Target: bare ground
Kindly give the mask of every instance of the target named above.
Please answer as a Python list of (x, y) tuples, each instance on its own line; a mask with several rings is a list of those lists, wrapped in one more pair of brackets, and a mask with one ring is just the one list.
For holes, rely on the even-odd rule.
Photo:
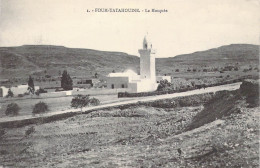
[[(104, 110), (88, 114), (75, 116), (65, 120), (38, 125), (32, 125), (20, 128), (6, 129), (6, 133), (2, 138), (0, 142), (0, 165), (11, 167), (122, 167), (258, 167), (259, 153), (259, 131), (258, 127), (259, 111), (260, 107), (252, 108), (247, 108), (244, 101), (241, 100), (237, 105), (241, 111), (222, 118), (224, 122), (210, 127), (207, 126), (196, 128), (197, 131), (185, 132), (185, 129), (193, 122), (193, 118), (200, 112), (206, 109), (202, 106), (166, 108), (159, 108), (141, 105), (125, 109), (116, 109)], [(33, 126), (36, 131), (25, 137), (27, 130)]]

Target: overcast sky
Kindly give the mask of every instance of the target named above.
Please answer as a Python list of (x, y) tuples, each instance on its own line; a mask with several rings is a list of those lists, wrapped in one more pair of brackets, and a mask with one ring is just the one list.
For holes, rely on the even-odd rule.
[[(27, 44), (41, 44), (62, 45), (67, 47), (95, 49), (109, 51), (121, 51), (131, 54), (138, 55), (138, 49), (142, 47), (142, 40), (147, 31), (153, 44), (153, 48), (157, 48), (157, 53), (156, 57), (167, 57), (204, 50), (234, 43), (259, 44), (260, 16), (260, 5), (258, 0), (153, 0), (149, 1), (141, 0), (132, 0), (128, 1), (124, 0), (98, 0), (92, 1), (78, 0), (0, 0), (0, 46), (17, 46)], [(168, 13), (96, 13), (92, 12), (86, 13), (87, 9), (91, 10), (97, 8), (139, 8), (140, 10), (149, 9), (167, 9)]]

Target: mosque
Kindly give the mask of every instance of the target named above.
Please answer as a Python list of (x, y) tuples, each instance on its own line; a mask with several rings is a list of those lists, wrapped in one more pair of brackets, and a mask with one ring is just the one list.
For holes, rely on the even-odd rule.
[(108, 74), (107, 79), (107, 87), (111, 89), (114, 89), (125, 88), (125, 92), (126, 91), (133, 93), (144, 92), (155, 91), (157, 88), (159, 81), (162, 80), (167, 79), (170, 83), (171, 81), (171, 77), (169, 76), (156, 76), (155, 59), (155, 51), (152, 47), (152, 43), (148, 40), (148, 36), (146, 34), (143, 41), (143, 48), (138, 50), (140, 55), (140, 75), (136, 74), (133, 70), (128, 70), (122, 73), (112, 73)]

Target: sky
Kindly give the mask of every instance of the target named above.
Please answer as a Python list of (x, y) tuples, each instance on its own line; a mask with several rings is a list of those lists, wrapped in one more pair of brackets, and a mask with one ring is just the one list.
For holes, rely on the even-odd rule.
[[(129, 54), (138, 55), (138, 49), (142, 48), (142, 43), (144, 36), (147, 32), (153, 46), (157, 51), (156, 57), (172, 57), (181, 54), (185, 54), (231, 44), (243, 43), (250, 44), (259, 44), (260, 18), (260, 2), (256, 0), (152, 0), (148, 1), (144, 0), (97, 0), (93, 1), (87, 0), (0, 0), (0, 46), (18, 46), (27, 44), (40, 45), (60, 45), (73, 48), (83, 48), (107, 51), (116, 51), (125, 52)], [(138, 13), (115, 13), (87, 12), (87, 10), (95, 10), (95, 8), (137, 8), (142, 11)], [(168, 11), (163, 13), (151, 12), (141, 12), (146, 9), (164, 9)]]

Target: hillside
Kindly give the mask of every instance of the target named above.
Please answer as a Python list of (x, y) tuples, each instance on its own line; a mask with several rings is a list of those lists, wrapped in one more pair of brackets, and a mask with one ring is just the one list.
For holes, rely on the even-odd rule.
[(68, 48), (61, 46), (42, 46), (24, 45), (26, 46), (14, 47), (6, 47), (0, 48), (1, 72), (4, 77), (10, 74), (16, 76), (27, 72), (26, 77), (29, 72), (37, 73), (41, 73), (46, 69), (50, 74), (57, 75), (59, 70), (67, 69), (72, 75), (89, 76), (93, 71), (93, 73), (97, 72), (101, 74), (106, 73), (106, 71), (110, 72), (115, 69), (126, 67), (138, 68), (137, 67), (139, 61), (138, 57), (119, 52), (109, 52), (86, 49), (80, 49)]
[[(26, 77), (30, 74), (39, 75), (44, 75), (44, 71), (53, 76), (58, 76), (59, 72), (65, 69), (69, 70), (69, 73), (75, 76), (91, 76), (95, 73), (106, 75), (113, 70), (118, 71), (122, 71), (129, 68), (139, 72), (139, 57), (120, 52), (111, 52), (86, 49), (69, 48), (61, 46), (41, 45), (25, 45), (18, 47), (0, 47), (0, 66), (1, 78), (20, 77)], [(156, 59), (157, 73), (170, 73), (166, 71), (173, 67), (195, 65), (211, 65), (213, 60), (219, 64), (238, 62), (242, 64), (252, 63), (258, 63), (259, 55), (259, 48), (257, 45), (243, 44), (232, 44), (230, 45), (224, 46), (217, 48), (173, 57), (169, 58), (160, 58)]]

